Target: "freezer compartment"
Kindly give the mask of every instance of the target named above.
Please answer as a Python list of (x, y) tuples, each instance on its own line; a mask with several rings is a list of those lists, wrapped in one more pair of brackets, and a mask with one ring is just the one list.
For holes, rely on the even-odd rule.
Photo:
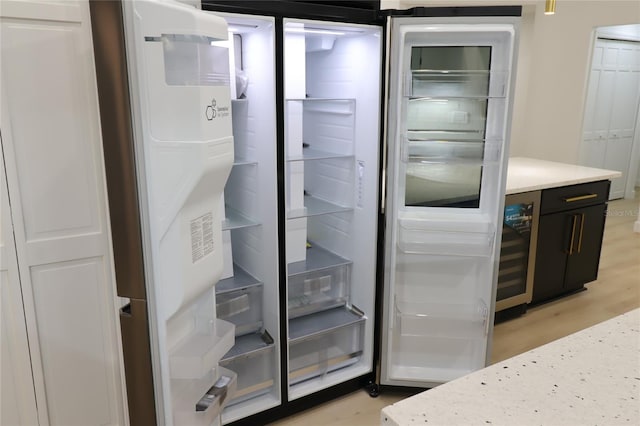
[(449, 70), (415, 69), (406, 74), (405, 96), (412, 97), (449, 98), (467, 97), (472, 98), (499, 98), (506, 97), (507, 93), (509, 72), (496, 70)]
[(237, 376), (235, 372), (218, 366), (197, 380), (171, 380), (174, 420), (174, 424), (178, 425), (201, 426), (210, 426), (220, 414), (225, 406), (235, 393), (237, 384)]
[(238, 336), (256, 331), (262, 328), (262, 307), (263, 285), (260, 283), (251, 286), (216, 294), (216, 308), (218, 318), (231, 322), (235, 325), (235, 335)]
[(273, 338), (265, 331), (248, 334), (237, 338), (234, 346), (221, 360), (220, 365), (237, 373), (238, 378), (237, 391), (227, 405), (232, 405), (271, 392), (275, 383), (275, 347)]
[(349, 293), (352, 262), (318, 246), (310, 241), (310, 247), (306, 249), (306, 260), (292, 263), (288, 265), (288, 299), (289, 319), (347, 304)]
[[(448, 226), (436, 222), (425, 220), (408, 220), (400, 219), (398, 229), (398, 247), (402, 252), (410, 254), (453, 255), (464, 256), (477, 256), (488, 257), (493, 254), (495, 232), (492, 225), (487, 222), (474, 222), (470, 216), (468, 223), (449, 223), (454, 226)], [(467, 229), (469, 224), (474, 224), (478, 226), (477, 232), (461, 231), (456, 230), (456, 226), (462, 230)]]
[(172, 379), (194, 379), (201, 378), (216, 366), (222, 357), (234, 344), (234, 332), (235, 326), (231, 323), (217, 318), (207, 323), (203, 321), (188, 335), (179, 342), (169, 353), (170, 373)]
[(344, 306), (289, 320), (289, 384), (292, 385), (317, 376), (325, 374), (356, 363), (362, 355), (364, 344), (364, 331), (366, 316), (356, 308)]

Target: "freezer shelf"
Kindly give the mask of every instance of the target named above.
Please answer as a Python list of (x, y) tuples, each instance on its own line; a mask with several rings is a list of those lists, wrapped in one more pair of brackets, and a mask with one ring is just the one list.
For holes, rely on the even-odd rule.
[(406, 75), (406, 88), (405, 97), (452, 98), (504, 98), (507, 94), (508, 71), (482, 70), (413, 70)]
[(288, 295), (288, 301), (289, 319), (331, 308), (344, 305), (348, 299), (351, 274), (351, 262), (311, 243), (311, 247), (306, 250), (306, 260), (289, 264)]
[(230, 207), (225, 205), (225, 214), (226, 218), (222, 222), (222, 231), (255, 226), (261, 225), (260, 223), (248, 217), (236, 210)]
[(298, 161), (317, 160), (337, 158), (351, 158), (354, 156), (351, 154), (335, 153), (336, 152), (325, 151), (317, 149), (313, 149), (305, 146), (302, 150), (302, 155), (292, 155), (287, 158), (287, 161)]
[(341, 307), (289, 320), (289, 381), (290, 385), (357, 363), (362, 353), (364, 344), (364, 328), (366, 316), (355, 307)]
[(267, 393), (272, 389), (275, 382), (275, 347), (273, 338), (265, 331), (245, 335), (237, 338), (234, 346), (221, 360), (220, 365), (237, 373), (238, 377), (238, 383), (236, 392), (233, 398), (229, 401), (228, 405), (236, 404)]
[(215, 370), (208, 372), (205, 377), (197, 381), (172, 381), (173, 397), (174, 423), (178, 425), (201, 426), (208, 426), (212, 424), (235, 393), (237, 384), (237, 376), (235, 372), (218, 366)]
[(304, 195), (304, 209), (299, 209), (289, 210), (287, 217), (289, 219), (294, 219), (302, 217), (306, 217), (332, 213), (349, 212), (354, 209), (351, 207), (343, 206), (313, 197), (310, 195)]
[(224, 354), (234, 345), (234, 332), (235, 326), (231, 323), (220, 319), (216, 319), (200, 329), (196, 329), (195, 331), (180, 342), (174, 349), (170, 351), (169, 357), (171, 378), (176, 379), (197, 379), (202, 377), (215, 367)]
[(233, 291), (252, 286), (261, 285), (263, 283), (240, 267), (234, 263), (233, 266), (233, 276), (219, 281), (216, 285), (215, 290), (217, 295), (223, 294), (227, 292)]

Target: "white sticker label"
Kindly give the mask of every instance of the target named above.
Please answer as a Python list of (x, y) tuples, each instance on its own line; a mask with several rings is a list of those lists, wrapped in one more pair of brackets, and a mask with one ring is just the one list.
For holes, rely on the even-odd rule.
[(213, 214), (210, 212), (202, 216), (191, 221), (190, 227), (192, 251), (192, 262), (194, 263), (213, 252), (214, 248), (213, 233)]

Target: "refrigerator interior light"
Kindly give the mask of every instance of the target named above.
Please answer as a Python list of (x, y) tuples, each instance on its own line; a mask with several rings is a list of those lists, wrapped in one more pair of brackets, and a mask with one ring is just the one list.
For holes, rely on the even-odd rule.
[(290, 27), (289, 27), (284, 31), (291, 33), (319, 34), (326, 35), (332, 35), (341, 36), (346, 34), (345, 32), (325, 29), (315, 28)]
[(546, 0), (544, 14), (547, 15), (551, 15), (555, 14), (556, 0)]

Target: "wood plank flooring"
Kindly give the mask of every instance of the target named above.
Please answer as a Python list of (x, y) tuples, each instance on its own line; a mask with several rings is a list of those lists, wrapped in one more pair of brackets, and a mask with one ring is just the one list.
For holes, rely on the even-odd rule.
[[(491, 361), (494, 363), (547, 343), (631, 310), (640, 307), (640, 234), (633, 232), (633, 224), (638, 218), (638, 203), (640, 199), (637, 195), (635, 200), (617, 200), (609, 203), (604, 240), (600, 263), (598, 280), (586, 285), (588, 290), (545, 304), (529, 309), (525, 315), (496, 325), (494, 329), (493, 349)], [(364, 391), (358, 391), (274, 423), (278, 426), (366, 426), (379, 424), (380, 411), (383, 407), (411, 395), (405, 392), (384, 392), (377, 398), (372, 398)]]

